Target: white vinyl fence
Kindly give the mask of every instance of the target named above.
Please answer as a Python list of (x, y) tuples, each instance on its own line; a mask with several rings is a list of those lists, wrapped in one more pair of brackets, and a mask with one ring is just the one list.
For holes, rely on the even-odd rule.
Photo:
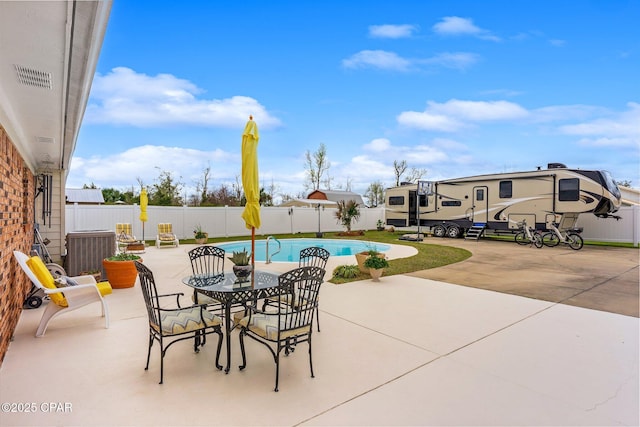
[(621, 242), (632, 243), (637, 246), (640, 241), (640, 206), (628, 206), (620, 208), (616, 215), (622, 218), (618, 220), (611, 218), (599, 218), (591, 214), (584, 214), (580, 215), (577, 222), (577, 226), (585, 228), (581, 236), (586, 240), (613, 242)]
[[(157, 223), (172, 223), (174, 232), (180, 239), (193, 238), (193, 231), (198, 224), (212, 237), (246, 236), (250, 234), (241, 217), (243, 207), (176, 207), (148, 206), (148, 221), (143, 225), (139, 219), (140, 209), (137, 205), (75, 205), (66, 205), (66, 232), (94, 230), (115, 230), (115, 223), (132, 223), (134, 235), (139, 239), (154, 240), (157, 233)], [(261, 226), (255, 233), (265, 236), (285, 233), (332, 232), (342, 231), (343, 227), (337, 223), (335, 216), (336, 208), (317, 209), (305, 207), (261, 207)], [(640, 241), (640, 206), (621, 207), (617, 214), (621, 220), (610, 218), (603, 219), (590, 214), (580, 214), (577, 225), (584, 228), (582, 235), (584, 240), (633, 243), (637, 246)], [(378, 220), (385, 222), (385, 211), (383, 207), (376, 208), (361, 208), (360, 220), (352, 222), (352, 230), (362, 230), (375, 229)]]
[[(211, 237), (229, 237), (251, 235), (241, 216), (244, 207), (181, 207), (147, 206), (148, 221), (143, 224), (139, 219), (141, 208), (137, 205), (83, 205), (75, 204), (66, 206), (65, 219), (66, 232), (97, 230), (115, 230), (116, 223), (131, 223), (134, 235), (139, 239), (151, 240), (155, 239), (158, 223), (171, 223), (175, 234), (181, 239), (194, 238), (194, 228), (198, 225)], [(317, 209), (306, 207), (261, 207), (261, 227), (256, 230), (256, 234), (266, 236), (273, 234), (320, 232), (335, 232), (345, 230), (335, 217), (336, 208)], [(375, 229), (378, 220), (384, 221), (385, 210), (381, 208), (361, 208), (359, 221), (352, 221), (352, 230), (362, 230)]]

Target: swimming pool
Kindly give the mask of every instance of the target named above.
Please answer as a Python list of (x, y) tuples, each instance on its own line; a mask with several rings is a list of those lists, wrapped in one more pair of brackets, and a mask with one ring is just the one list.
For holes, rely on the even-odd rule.
[[(331, 256), (346, 256), (373, 249), (380, 252), (384, 252), (390, 249), (390, 245), (365, 241), (352, 240), (300, 238), (302, 239), (280, 239), (281, 249), (279, 253), (271, 256), (271, 260), (275, 262), (299, 262), (299, 251), (305, 248), (314, 246), (321, 247), (329, 251)], [(232, 251), (241, 251), (245, 249), (249, 252), (251, 251), (251, 241), (241, 241), (243, 242), (221, 243), (215, 245), (225, 250), (230, 255)], [(255, 261), (266, 261), (266, 240), (256, 240), (255, 245)], [(278, 243), (273, 239), (269, 241), (269, 251), (272, 255), (278, 248)]]

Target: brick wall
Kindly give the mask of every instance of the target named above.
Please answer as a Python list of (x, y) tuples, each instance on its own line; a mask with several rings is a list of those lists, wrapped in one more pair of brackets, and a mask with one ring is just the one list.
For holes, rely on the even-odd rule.
[(31, 283), (20, 268), (13, 255), (13, 250), (19, 250), (28, 254), (33, 241), (32, 226), (34, 219), (34, 175), (28, 168), (2, 126), (0, 126), (0, 367), (8, 349), (10, 341), (22, 311), (24, 299), (31, 287)]

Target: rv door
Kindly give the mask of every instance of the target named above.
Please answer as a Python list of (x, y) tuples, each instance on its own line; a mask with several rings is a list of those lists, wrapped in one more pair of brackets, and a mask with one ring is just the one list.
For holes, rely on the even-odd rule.
[(473, 197), (472, 218), (472, 222), (488, 223), (488, 186), (477, 186), (473, 188)]
[(409, 190), (408, 203), (409, 207), (408, 212), (408, 226), (413, 226), (417, 225), (417, 192)]

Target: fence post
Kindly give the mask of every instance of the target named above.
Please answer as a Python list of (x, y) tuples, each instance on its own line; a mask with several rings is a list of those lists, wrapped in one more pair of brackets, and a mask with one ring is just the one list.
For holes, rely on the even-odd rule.
[(632, 223), (633, 221), (633, 244), (634, 246), (638, 246), (640, 239), (640, 206), (635, 205), (633, 208), (632, 212), (633, 218)]

